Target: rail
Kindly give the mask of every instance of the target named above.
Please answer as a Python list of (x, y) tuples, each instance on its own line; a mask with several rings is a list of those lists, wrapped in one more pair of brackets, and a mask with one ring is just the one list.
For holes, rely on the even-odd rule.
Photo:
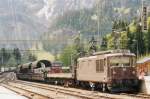
[(30, 86), (30, 87), (42, 89), (53, 92), (56, 92), (56, 94), (62, 94), (71, 96), (76, 97), (82, 99), (115, 99), (117, 98), (113, 98), (109, 96), (105, 95), (100, 95), (93, 93), (89, 92), (91, 93), (88, 93), (84, 91), (72, 90), (69, 88), (63, 88), (55, 86), (42, 84), (30, 82), (22, 81), (17, 81), (15, 82), (10, 82), (9, 84), (17, 86), (24, 85), (21, 87), (25, 87), (28, 88), (25, 86)]
[(121, 93), (120, 95), (122, 95), (131, 96), (135, 98), (146, 99), (150, 99), (150, 95), (142, 93), (135, 94), (131, 94), (127, 93), (129, 94), (125, 93)]
[[(85, 91), (81, 90), (83, 91), (77, 89), (71, 88), (65, 88), (57, 86), (50, 85), (38, 83), (32, 82), (22, 81), (18, 80), (15, 82), (19, 83), (34, 87), (36, 87), (48, 90), (55, 91), (57, 90), (58, 93), (69, 94), (67, 95), (77, 96), (83, 99), (83, 98), (86, 99), (102, 99), (100, 98), (109, 99), (123, 99), (121, 98), (119, 98), (117, 95), (113, 94), (115, 95), (110, 95), (106, 93), (97, 92), (93, 91), (95, 92), (91, 92), (84, 90)], [(123, 93), (118, 94), (123, 97), (124, 97), (128, 98), (127, 97), (138, 99), (150, 99), (150, 95), (149, 95), (142, 93), (135, 94)], [(123, 98), (124, 99), (126, 98)]]
[(28, 98), (29, 99), (55, 99), (53, 98), (52, 98), (48, 96), (41, 94), (28, 90), (24, 88), (18, 87), (11, 85), (5, 84), (1, 84), (2, 86), (17, 93)]

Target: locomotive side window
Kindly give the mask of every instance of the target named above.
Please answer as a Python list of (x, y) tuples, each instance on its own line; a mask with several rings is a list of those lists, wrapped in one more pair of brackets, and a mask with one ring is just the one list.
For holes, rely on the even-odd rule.
[(103, 72), (104, 70), (104, 60), (102, 60), (104, 59), (100, 60), (100, 72)]
[(96, 72), (99, 72), (100, 71), (99, 66), (99, 60), (96, 60)]
[(96, 72), (103, 72), (104, 70), (104, 60), (102, 59), (100, 60), (96, 60)]

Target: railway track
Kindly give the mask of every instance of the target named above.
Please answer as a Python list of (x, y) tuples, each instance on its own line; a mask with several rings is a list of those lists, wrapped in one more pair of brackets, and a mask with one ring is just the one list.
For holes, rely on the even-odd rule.
[[(13, 81), (6, 83), (8, 84), (0, 84), (3, 86), (24, 96), (28, 97), (30, 99), (54, 99), (58, 98), (62, 99), (62, 98), (59, 98), (65, 95), (65, 96), (76, 97), (75, 99), (150, 99), (150, 95), (145, 94), (141, 93), (137, 94), (129, 94), (125, 93), (115, 94), (111, 94), (98, 92), (92, 91), (83, 90), (72, 88), (66, 88), (58, 86), (51, 85), (39, 83), (34, 82), (30, 82), (19, 80), (15, 80), (17, 81)], [(34, 90), (34, 89), (40, 90), (44, 90), (40, 92), (38, 92)], [(54, 93), (53, 94), (49, 94), (50, 93)], [(41, 92), (44, 92), (44, 94), (42, 93)], [(66, 99), (67, 98), (63, 98), (64, 99)], [(58, 95), (61, 94), (60, 96)], [(45, 93), (49, 93), (47, 94)]]
[(68, 88), (67, 89), (62, 87), (62, 88), (60, 87), (48, 85), (36, 83), (23, 81), (18, 81), (14, 82), (10, 82), (9, 85), (16, 86), (14, 87), (21, 86), (27, 88), (27, 86), (30, 86), (31, 87), (40, 89), (45, 90), (50, 93), (50, 92), (54, 92), (56, 95), (61, 94), (73, 97), (75, 97), (75, 99), (118, 99), (116, 98), (117, 97), (113, 98), (107, 95), (99, 95), (95, 93), (91, 92), (80, 91), (76, 90), (70, 90), (72, 89)]
[(0, 83), (2, 83), (6, 81), (8, 81), (8, 75), (10, 74), (5, 73), (1, 73), (0, 76)]
[(64, 87), (50, 85), (38, 83), (32, 82), (23, 81), (17, 80), (16, 83), (20, 83), (28, 86), (37, 87), (43, 89), (54, 91), (58, 90), (57, 91), (57, 93), (61, 93), (66, 94), (73, 96), (74, 96), (78, 97), (77, 96), (83, 99), (150, 99), (150, 95), (140, 93), (138, 94), (132, 94), (122, 93), (118, 95), (120, 96), (118, 96), (114, 94), (110, 94), (97, 92), (93, 92), (84, 90), (85, 91), (81, 90), (72, 88), (62, 88)]
[(148, 96), (141, 95), (141, 96), (138, 94), (122, 94), (118, 95), (114, 94), (103, 93), (97, 92), (94, 91), (94, 92), (91, 91), (81, 90), (73, 88), (62, 88), (64, 87), (50, 85), (38, 83), (32, 82), (23, 81), (17, 80), (16, 83), (22, 84), (28, 86), (30, 86), (46, 90), (49, 90), (55, 92), (57, 91), (58, 95), (59, 93), (68, 95), (76, 97), (83, 99), (150, 99)]
[(150, 95), (142, 93), (137, 94), (133, 94), (121, 93), (121, 95), (125, 95), (134, 97), (142, 99), (150, 99)]
[(2, 86), (17, 93), (20, 95), (27, 97), (29, 99), (54, 99), (48, 96), (37, 93), (23, 88), (21, 88), (14, 86), (6, 84), (2, 84)]

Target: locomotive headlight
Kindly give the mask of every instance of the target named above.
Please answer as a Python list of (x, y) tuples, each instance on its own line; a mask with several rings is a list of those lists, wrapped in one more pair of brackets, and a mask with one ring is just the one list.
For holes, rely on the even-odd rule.
[(114, 76), (116, 73), (114, 70), (113, 72)]
[(132, 70), (132, 74), (135, 74), (137, 72), (133, 71)]

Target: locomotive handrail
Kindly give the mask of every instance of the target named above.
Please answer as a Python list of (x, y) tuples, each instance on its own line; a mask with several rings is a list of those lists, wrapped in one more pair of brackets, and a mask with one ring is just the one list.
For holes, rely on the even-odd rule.
[(93, 55), (97, 55), (106, 54), (112, 53), (112, 51), (110, 50), (108, 51), (102, 51), (93, 53)]

